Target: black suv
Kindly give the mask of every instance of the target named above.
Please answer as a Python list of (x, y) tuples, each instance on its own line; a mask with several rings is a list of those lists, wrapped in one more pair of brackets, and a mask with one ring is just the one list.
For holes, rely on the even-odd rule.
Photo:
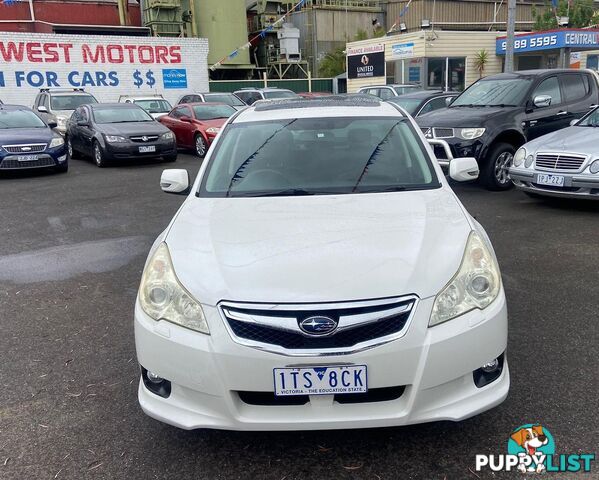
[(419, 116), (416, 120), (428, 140), (432, 144), (439, 162), (446, 167), (454, 157), (475, 157), (480, 165), (480, 179), (490, 190), (504, 190), (512, 187), (508, 172), (515, 151), (524, 143), (534, 138), (568, 126), (573, 119), (579, 118), (588, 112), (590, 107), (599, 104), (598, 79), (592, 71), (583, 70), (551, 69), (499, 74), (483, 78), (470, 86), (446, 108)]

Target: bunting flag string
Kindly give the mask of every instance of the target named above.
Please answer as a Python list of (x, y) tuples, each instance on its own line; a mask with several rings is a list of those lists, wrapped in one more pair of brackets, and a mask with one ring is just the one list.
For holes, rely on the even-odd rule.
[[(245, 44), (237, 48), (214, 64), (209, 69), (213, 71), (229, 59), (236, 57), (240, 52), (249, 48), (257, 41), (261, 39), (265, 38), (267, 33), (273, 31), (275, 27), (279, 24), (284, 22), (285, 18), (291, 14), (294, 11), (299, 8), (304, 4), (306, 0), (300, 0), (293, 6), (281, 17), (277, 20), (266, 27), (262, 31), (252, 38)], [(8, 0), (4, 0), (5, 2)]]
[(399, 23), (400, 23), (401, 17), (403, 17), (408, 10), (409, 7), (413, 0), (409, 0), (400, 12), (396, 21), (392, 26), (387, 33), (393, 32)]

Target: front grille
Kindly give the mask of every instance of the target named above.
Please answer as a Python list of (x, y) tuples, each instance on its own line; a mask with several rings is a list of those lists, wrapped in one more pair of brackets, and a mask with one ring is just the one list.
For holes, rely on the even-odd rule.
[(144, 143), (156, 141), (159, 137), (158, 135), (148, 135), (146, 136), (131, 136), (130, 139), (131, 141), (140, 143)]
[(541, 169), (552, 170), (561, 170), (576, 171), (580, 169), (587, 157), (582, 155), (568, 154), (538, 153), (536, 156), (536, 167)]
[(34, 144), (12, 145), (3, 145), (2, 148), (10, 153), (25, 154), (34, 153), (38, 153), (43, 152), (46, 148), (47, 144), (44, 143), (40, 144)]
[[(396, 386), (392, 387), (374, 388), (364, 393), (340, 394), (334, 394), (334, 401), (341, 404), (373, 403), (397, 400), (402, 396), (405, 390), (405, 386)], [(277, 396), (272, 392), (239, 391), (237, 393), (241, 401), (249, 405), (264, 406), (300, 406), (309, 403), (309, 395), (285, 396)]]
[(434, 138), (450, 138), (454, 137), (454, 133), (453, 128), (434, 128), (433, 130), (434, 134)]
[(21, 161), (14, 159), (9, 158), (5, 158), (0, 164), (0, 169), (9, 169), (32, 168), (38, 168), (42, 167), (55, 166), (55, 161), (50, 157), (42, 157), (37, 160), (31, 161)]
[[(346, 350), (366, 348), (395, 339), (402, 334), (414, 309), (415, 297), (374, 301), (320, 305), (275, 305), (271, 307), (261, 304), (250, 305), (225, 303), (220, 307), (229, 330), (234, 340), (242, 344), (289, 355), (346, 353)], [(304, 319), (317, 316), (326, 316), (338, 324), (337, 329), (327, 335), (311, 335), (300, 329), (299, 325)]]

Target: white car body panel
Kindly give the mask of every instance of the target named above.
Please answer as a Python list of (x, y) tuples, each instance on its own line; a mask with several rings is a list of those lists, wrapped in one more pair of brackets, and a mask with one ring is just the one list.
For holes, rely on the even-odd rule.
[[(167, 244), (178, 280), (201, 304), (210, 330), (209, 336), (163, 320), (155, 321), (144, 312), (138, 300), (135, 309), (135, 333), (138, 362), (146, 369), (171, 382), (172, 390), (167, 399), (150, 392), (140, 379), (138, 398), (143, 411), (153, 418), (184, 429), (207, 428), (242, 430), (287, 430), (361, 428), (403, 425), (441, 420), (461, 421), (497, 405), (507, 397), (510, 382), (507, 358), (499, 378), (479, 389), (473, 382), (473, 371), (507, 351), (507, 310), (503, 287), (494, 301), (483, 310), (475, 309), (434, 327), (428, 327), (435, 297), (459, 270), (468, 236), (474, 230), (488, 242), (487, 233), (466, 211), (449, 186), (418, 126), (408, 118), (429, 156), (441, 187), (417, 191), (281, 197), (229, 198), (196, 197), (197, 190), (215, 149), (211, 148), (185, 202), (152, 247), (150, 256), (163, 241)], [(351, 353), (304, 356), (262, 350), (238, 343), (227, 328), (220, 306), (221, 302), (309, 303), (354, 301), (417, 295), (413, 313), (400, 338)], [(299, 406), (265, 406), (245, 403), (236, 392), (273, 392), (273, 369), (294, 366), (340, 364), (368, 365), (368, 389), (402, 386), (406, 388), (398, 399), (375, 403), (340, 404), (330, 395), (310, 396), (309, 403)], [(253, 106), (229, 118), (228, 122), (315, 117), (313, 109), (255, 111)], [(383, 103), (380, 107), (327, 107), (326, 116), (399, 116), (397, 108)]]

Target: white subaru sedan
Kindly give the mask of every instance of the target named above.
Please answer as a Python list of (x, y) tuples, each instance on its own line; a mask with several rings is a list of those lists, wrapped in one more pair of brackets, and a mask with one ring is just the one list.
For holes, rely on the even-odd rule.
[[(374, 98), (330, 97), (316, 100), (281, 100), (256, 104), (232, 116), (214, 142), (192, 186), (185, 170), (165, 170), (160, 181), (163, 191), (188, 195), (178, 212), (153, 245), (144, 269), (135, 309), (135, 339), (141, 373), (138, 395), (142, 409), (151, 417), (184, 429), (282, 430), (333, 429), (393, 426), (440, 420), (460, 421), (496, 406), (507, 397), (509, 386), (506, 301), (495, 254), (484, 229), (468, 214), (451, 189), (417, 125), (402, 109)], [(455, 158), (450, 165), (450, 176), (457, 181), (475, 179), (479, 171), (473, 158)]]

